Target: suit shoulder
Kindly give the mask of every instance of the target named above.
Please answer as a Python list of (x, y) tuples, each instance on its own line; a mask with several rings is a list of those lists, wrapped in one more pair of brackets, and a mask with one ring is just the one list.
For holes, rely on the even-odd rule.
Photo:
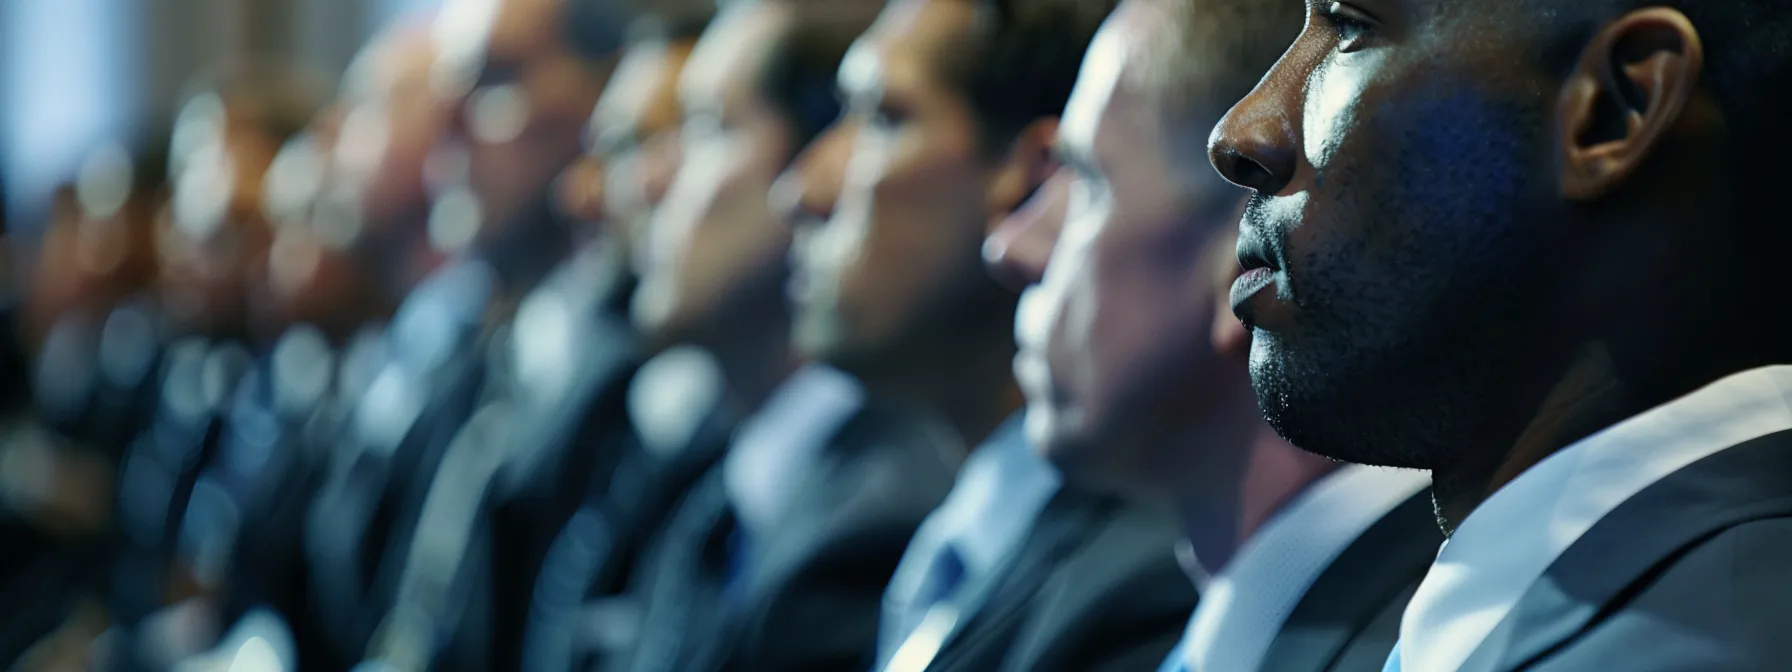
[(1596, 626), (1548, 660), (1545, 669), (1613, 669), (1613, 663), (1624, 660), (1624, 669), (1649, 670), (1706, 669), (1792, 669), (1792, 638), (1785, 637), (1784, 625), (1792, 622), (1792, 581), (1787, 581), (1787, 567), (1792, 567), (1792, 517), (1757, 520), (1725, 528), (1663, 563), (1649, 580), (1636, 587), (1629, 599), (1614, 607)]

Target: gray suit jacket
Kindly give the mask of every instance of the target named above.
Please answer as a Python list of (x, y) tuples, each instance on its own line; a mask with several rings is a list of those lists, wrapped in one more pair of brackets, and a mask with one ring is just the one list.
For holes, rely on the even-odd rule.
[(1380, 672), (1399, 635), (1399, 626), (1405, 607), (1428, 570), (1443, 539), (1435, 517), (1431, 491), (1427, 489), (1408, 499), (1371, 526), (1338, 556), (1314, 582), (1280, 629), (1259, 669), (1277, 672)]
[(1624, 670), (1630, 672), (1698, 670), (1792, 670), (1792, 460), (1792, 432), (1781, 432), (1735, 446), (1685, 467), (1634, 496), (1595, 524), (1547, 570), (1470, 658), (1464, 670)]
[(975, 672), (1010, 670), (1018, 672), (1155, 670), (1181, 635), (1196, 600), (1196, 591), (1172, 552), (1180, 531), (1166, 514), (1067, 488), (1049, 503), (1014, 560), (981, 607), (945, 644), (928, 670)]
[(837, 433), (822, 459), (800, 490), (785, 519), (769, 537), (753, 540), (751, 561), (738, 577), (730, 565), (738, 524), (723, 488), (718, 466), (693, 490), (651, 551), (633, 589), (643, 609), (641, 636), (626, 656), (603, 667), (634, 672), (704, 672), (713, 670), (861, 672), (872, 664), (881, 596), (914, 531), (951, 489), (962, 447), (944, 430), (885, 409), (867, 406)]

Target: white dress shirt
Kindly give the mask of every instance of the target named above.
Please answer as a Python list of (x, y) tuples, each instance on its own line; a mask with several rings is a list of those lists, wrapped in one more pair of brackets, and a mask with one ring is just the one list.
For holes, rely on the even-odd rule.
[(1022, 422), (1017, 418), (1005, 424), (965, 460), (953, 488), (941, 505), (925, 519), (905, 552), (885, 593), (879, 637), (879, 660), (885, 663), (918, 627), (935, 604), (928, 603), (929, 582), (935, 580), (936, 560), (944, 549), (950, 548), (962, 562), (963, 576), (954, 582), (959, 589), (944, 597), (958, 608), (961, 623), (980, 606), (981, 595), (966, 594), (975, 587), (987, 588), (989, 580), (1000, 571), (1023, 544), (1046, 505), (1061, 487), (1061, 475), (1025, 441)]
[(1677, 470), (1735, 445), (1792, 427), (1792, 366), (1776, 366), (1740, 373), (1613, 426), (1555, 453), (1495, 492), (1458, 525), (1404, 613), (1400, 641), (1389, 667), (1413, 671), (1458, 670), (1530, 587), (1565, 550), (1618, 505)]
[(1179, 650), (1186, 669), (1195, 672), (1246, 672), (1257, 670), (1286, 619), (1325, 569), (1369, 528), (1402, 503), (1431, 485), (1427, 472), (1347, 465), (1317, 482), (1283, 508), (1240, 548), (1231, 561), (1206, 584)]
[(723, 464), (724, 489), (741, 523), (750, 534), (761, 535), (776, 526), (831, 439), (864, 403), (864, 392), (857, 380), (835, 369), (813, 363), (799, 370), (783, 383), (761, 409), (738, 428)]

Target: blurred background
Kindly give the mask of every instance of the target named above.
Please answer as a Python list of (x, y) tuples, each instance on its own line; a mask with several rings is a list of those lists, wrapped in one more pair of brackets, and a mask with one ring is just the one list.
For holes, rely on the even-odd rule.
[(74, 173), (84, 156), (102, 145), (160, 131), (154, 124), (166, 123), (181, 91), (197, 73), (231, 59), (279, 59), (310, 68), (321, 77), (340, 77), (359, 47), (394, 18), (435, 8), (440, 0), (14, 0), (0, 4), (0, 138), (9, 220), (22, 235), (36, 232), (58, 183)]

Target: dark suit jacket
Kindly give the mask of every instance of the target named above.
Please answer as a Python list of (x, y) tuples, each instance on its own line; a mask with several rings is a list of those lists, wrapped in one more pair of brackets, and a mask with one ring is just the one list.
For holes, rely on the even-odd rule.
[(1792, 432), (1782, 432), (1747, 442), (1695, 462), (1635, 495), (1596, 523), (1538, 579), (1472, 656), (1464, 670), (1792, 670), (1792, 499)]
[(980, 609), (948, 639), (928, 670), (976, 672), (1003, 670), (1022, 672), (1061, 670), (1074, 672), (1156, 670), (1182, 634), (1196, 601), (1195, 587), (1174, 556), (1174, 546), (1180, 533), (1170, 515), (1067, 488), (1056, 495), (1040, 516), (1032, 532)]
[(1261, 670), (1280, 672), (1322, 671), (1337, 672), (1380, 672), (1396, 641), (1404, 609), (1434, 560), (1443, 538), (1438, 526), (1429, 488), (1398, 505), (1355, 540), (1321, 573), (1283, 625), (1264, 658)]
[(792, 485), (799, 491), (784, 521), (767, 537), (753, 540), (747, 570), (730, 582), (730, 548), (737, 548), (737, 523), (723, 488), (720, 468), (714, 469), (692, 492), (658, 542), (634, 588), (643, 609), (641, 636), (613, 668), (635, 672), (722, 670), (778, 671), (833, 670), (860, 672), (872, 664), (882, 594), (915, 529), (951, 489), (962, 447), (950, 431), (886, 409), (869, 407), (858, 412), (835, 436), (805, 483)]

